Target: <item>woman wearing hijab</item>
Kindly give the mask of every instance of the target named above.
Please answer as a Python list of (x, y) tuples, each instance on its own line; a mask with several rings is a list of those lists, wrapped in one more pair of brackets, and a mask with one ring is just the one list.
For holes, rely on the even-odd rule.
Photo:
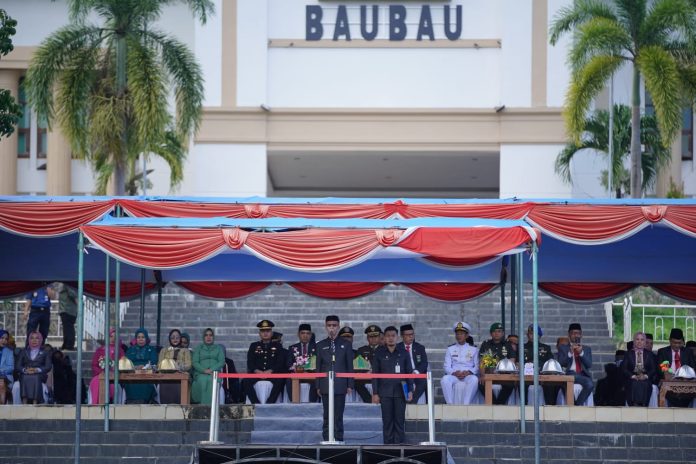
[(43, 385), (46, 381), (48, 372), (52, 369), (51, 351), (43, 347), (43, 337), (39, 331), (30, 332), (29, 341), (27, 348), (21, 351), (17, 361), (16, 369), (20, 373), (19, 384), (19, 394), (23, 404), (36, 404), (44, 402), (43, 389)]
[(206, 328), (203, 333), (203, 343), (194, 350), (192, 360), (194, 378), (191, 393), (191, 398), (193, 403), (206, 404), (211, 405), (212, 383), (212, 376), (215, 371), (220, 372), (224, 366), (225, 360), (225, 355), (221, 346), (214, 344), (214, 331), (210, 328)]
[(190, 348), (190, 335), (186, 332), (182, 332), (181, 335), (181, 341), (180, 343), (182, 348), (187, 348), (190, 352), (194, 351)]
[[(91, 365), (93, 377), (90, 382), (89, 389), (89, 404), (99, 404), (99, 392), (100, 384), (99, 375), (105, 370), (106, 346), (103, 345), (98, 347), (93, 356)], [(111, 368), (110, 372), (113, 379), (113, 366), (117, 365), (118, 361), (125, 353), (120, 343), (116, 343), (115, 336), (116, 328), (111, 328), (109, 332), (109, 356)], [(114, 397), (114, 387), (111, 383), (109, 390), (110, 399)], [(115, 346), (118, 346), (118, 355), (116, 355)]]
[[(157, 353), (155, 348), (150, 345), (150, 340), (147, 330), (143, 328), (138, 328), (135, 333), (135, 344), (128, 348), (126, 353), (126, 357), (131, 360), (136, 370), (151, 368), (155, 369), (157, 362)], [(156, 402), (156, 391), (153, 384), (135, 384), (129, 383), (124, 385), (126, 392), (126, 404), (148, 404)]]
[(0, 329), (0, 405), (4, 405), (7, 401), (7, 393), (11, 391), (11, 387), (14, 381), (13, 375), (14, 367), (14, 352), (8, 347), (9, 339), (9, 334), (7, 331)]
[[(181, 333), (177, 328), (170, 331), (168, 339), (170, 346), (162, 348), (159, 354), (158, 367), (166, 359), (172, 360), (179, 372), (189, 372), (192, 366), (191, 353), (188, 349), (181, 346)], [(180, 402), (181, 386), (179, 383), (162, 383), (159, 388), (160, 394), (160, 404), (176, 404)]]

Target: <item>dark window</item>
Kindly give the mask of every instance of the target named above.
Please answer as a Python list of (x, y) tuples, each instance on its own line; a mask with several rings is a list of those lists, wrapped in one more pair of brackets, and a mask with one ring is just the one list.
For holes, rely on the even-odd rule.
[(23, 115), (17, 126), (18, 144), (18, 157), (30, 157), (30, 143), (31, 121), (31, 114), (26, 99), (26, 95), (24, 85), (24, 78), (22, 78), (19, 83), (18, 102), (22, 110)]

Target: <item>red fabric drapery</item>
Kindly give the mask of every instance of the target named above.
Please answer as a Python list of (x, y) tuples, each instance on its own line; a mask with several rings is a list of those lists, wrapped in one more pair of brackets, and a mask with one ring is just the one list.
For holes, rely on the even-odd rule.
[(544, 231), (561, 238), (583, 241), (597, 241), (606, 240), (629, 233), (646, 222), (645, 212), (640, 207), (626, 206), (586, 205), (536, 205), (528, 215), (528, 219)]
[(27, 293), (32, 292), (42, 286), (42, 282), (8, 281), (0, 281), (0, 299), (5, 299), (15, 297), (24, 297)]
[(144, 201), (123, 199), (118, 202), (129, 214), (138, 217), (203, 217), (256, 218), (276, 217), (287, 218), (314, 218), (337, 219), (355, 218), (372, 219), (384, 219), (397, 215), (406, 218), (431, 217), (483, 218), (496, 219), (522, 219), (532, 207), (534, 203), (496, 204), (408, 204), (401, 201), (379, 204), (276, 204), (200, 203), (184, 201)]
[(652, 284), (651, 286), (660, 292), (670, 297), (690, 303), (696, 303), (696, 284)]
[(94, 221), (109, 212), (116, 205), (114, 200), (106, 201), (82, 202), (0, 202), (0, 227), (17, 234), (24, 235), (46, 237), (64, 235), (75, 231), (82, 225)]
[(692, 207), (682, 206), (668, 206), (664, 218), (665, 220), (693, 234), (696, 234), (696, 209)]
[(358, 261), (380, 246), (397, 246), (434, 259), (445, 259), (468, 260), (493, 257), (517, 247), (529, 241), (528, 231), (523, 227), (501, 229), (478, 227), (462, 229), (450, 228), (418, 228), (397, 245), (403, 231), (391, 229), (311, 229), (272, 233), (248, 232), (235, 228), (197, 228), (193, 229), (93, 226), (86, 225), (81, 228), (90, 241), (118, 258), (142, 267), (161, 269), (183, 267), (207, 259), (226, 245), (234, 249), (244, 246), (264, 259), (286, 267), (317, 271), (339, 268)]
[(142, 267), (165, 269), (186, 266), (205, 259), (225, 246), (225, 242), (220, 229), (172, 229), (139, 227), (111, 228), (107, 226), (83, 226), (82, 230), (92, 242), (114, 255), (126, 261)]
[(247, 239), (246, 244), (250, 249), (264, 257), (288, 267), (318, 270), (340, 267), (348, 264), (361, 258), (378, 247), (380, 243), (374, 230), (334, 230), (308, 229), (304, 230), (268, 234), (260, 233), (250, 233)]
[(190, 292), (207, 298), (216, 299), (234, 299), (243, 298), (249, 296), (265, 289), (272, 283), (268, 282), (224, 282), (219, 281), (215, 282), (176, 282), (177, 285), (182, 287)]
[(516, 227), (501, 229), (486, 227), (477, 227), (468, 229), (436, 228), (419, 228), (399, 243), (400, 247), (426, 256), (435, 261), (439, 260), (456, 262), (452, 260), (468, 260), (465, 262), (475, 262), (484, 259), (488, 259), (516, 248), (530, 241), (530, 237), (528, 231), (521, 227)]
[(492, 291), (498, 284), (457, 283), (406, 283), (405, 286), (418, 293), (424, 296), (443, 301), (450, 302), (462, 302), (478, 298)]
[[(135, 299), (139, 297), (141, 293), (141, 282), (121, 282), (120, 287), (120, 295), (121, 301), (126, 301)], [(98, 299), (104, 299), (106, 295), (106, 286), (104, 281), (85, 281), (84, 284), (83, 290), (86, 295)], [(145, 293), (149, 294), (157, 289), (157, 283), (145, 283)], [(111, 281), (110, 284), (110, 301), (115, 301), (115, 291), (116, 289), (115, 282)], [(78, 282), (70, 282), (67, 284), (77, 290)]]
[(316, 297), (328, 299), (350, 299), (365, 296), (375, 292), (383, 288), (387, 284), (378, 282), (296, 282), (288, 284), (300, 292)]
[(630, 290), (636, 286), (635, 284), (609, 283), (540, 283), (539, 286), (544, 292), (552, 296), (568, 301), (579, 303), (592, 303), (600, 301), (608, 301)]

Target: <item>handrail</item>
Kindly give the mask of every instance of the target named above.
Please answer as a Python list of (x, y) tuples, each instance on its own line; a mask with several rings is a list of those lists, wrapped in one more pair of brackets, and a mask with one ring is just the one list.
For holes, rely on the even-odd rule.
[[(332, 371), (319, 373), (224, 373), (214, 371), (211, 404), (211, 420), (209, 432), (209, 440), (205, 444), (219, 444), (218, 438), (219, 432), (219, 403), (218, 399), (219, 391), (218, 383), (219, 379), (232, 378), (243, 379), (247, 378), (260, 379), (278, 379), (283, 378), (288, 379), (310, 379), (329, 378), (329, 391), (333, 393), (334, 377), (362, 379), (427, 379), (429, 441), (419, 443), (428, 446), (444, 444), (435, 441), (434, 420), (434, 403), (432, 379), (431, 371), (424, 374), (385, 374), (363, 373), (336, 373)], [(333, 427), (333, 395), (329, 393), (329, 440), (323, 444), (339, 444), (334, 438)]]

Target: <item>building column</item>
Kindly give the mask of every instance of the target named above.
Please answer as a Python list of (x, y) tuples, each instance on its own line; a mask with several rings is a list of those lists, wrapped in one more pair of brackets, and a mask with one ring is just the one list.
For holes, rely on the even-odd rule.
[[(11, 136), (0, 138), (0, 195), (17, 195), (17, 155), (18, 143), (16, 129)], [(16, 101), (18, 96), (19, 80), (22, 74), (22, 70), (6, 69), (0, 69), (0, 89), (5, 89), (9, 90)]]
[(47, 138), (47, 161), (46, 184), (46, 194), (50, 196), (63, 195), (69, 195), (72, 193), (71, 180), (71, 163), (72, 153), (70, 145), (58, 125), (57, 121), (54, 121), (52, 128), (48, 131)]
[(665, 198), (670, 189), (672, 183), (678, 188), (682, 188), (682, 178), (681, 174), (682, 164), (682, 152), (681, 139), (678, 135), (671, 147), (671, 159), (670, 163), (658, 172), (655, 187), (655, 193), (658, 198)]

